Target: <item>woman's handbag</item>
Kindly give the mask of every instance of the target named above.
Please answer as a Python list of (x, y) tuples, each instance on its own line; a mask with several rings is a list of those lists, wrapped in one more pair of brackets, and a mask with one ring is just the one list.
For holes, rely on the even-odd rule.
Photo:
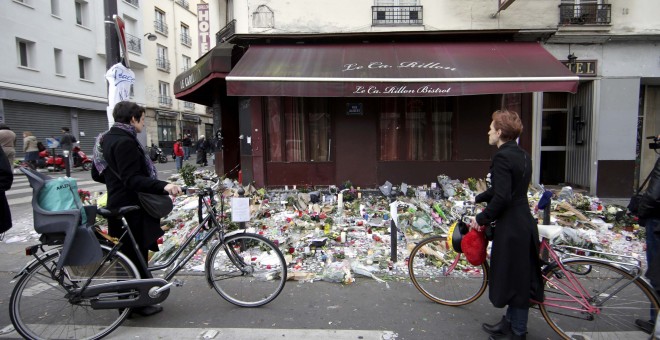
[(636, 192), (631, 198), (627, 207), (628, 211), (629, 211), (634, 215), (638, 215), (640, 202), (644, 194), (640, 193), (646, 184), (649, 180), (651, 176), (652, 172), (647, 176), (647, 177), (639, 188)]
[(155, 194), (140, 192), (138, 192), (138, 197), (141, 203), (143, 209), (151, 216), (159, 219), (167, 216), (173, 209), (173, 204), (172, 200), (169, 195), (165, 194)]
[[(141, 207), (151, 216), (159, 219), (167, 216), (173, 209), (173, 204), (172, 200), (169, 195), (165, 194), (152, 194), (150, 193), (138, 192), (138, 198), (141, 204)], [(112, 168), (108, 167), (115, 175), (121, 182), (121, 176)]]

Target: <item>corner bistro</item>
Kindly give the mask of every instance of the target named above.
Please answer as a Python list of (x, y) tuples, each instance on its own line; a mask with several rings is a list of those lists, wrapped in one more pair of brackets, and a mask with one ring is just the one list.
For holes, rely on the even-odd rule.
[[(222, 74), (220, 98), (214, 99), (222, 110), (222, 133), (226, 142), (228, 130), (235, 129), (240, 151), (239, 161), (245, 183), (254, 181), (257, 186), (308, 185), (339, 184), (348, 180), (358, 186), (373, 187), (387, 181), (417, 185), (432, 182), (440, 173), (459, 179), (486, 176), (494, 148), (488, 146), (486, 135), (492, 112), (503, 107), (520, 112), (525, 131), (519, 143), (529, 151), (532, 144), (532, 92), (577, 92), (578, 78), (536, 42), (492, 42), (447, 42), (252, 44), (242, 49), (238, 45), (233, 47), (234, 54), (240, 54), (240, 60), (232, 62), (231, 70)], [(187, 88), (175, 89), (176, 98), (191, 101), (193, 92), (200, 91), (201, 80)], [(228, 115), (236, 117), (232, 126), (225, 124)], [(213, 92), (208, 90), (210, 95), (197, 96), (209, 103)], [(230, 146), (225, 142), (226, 153)]]

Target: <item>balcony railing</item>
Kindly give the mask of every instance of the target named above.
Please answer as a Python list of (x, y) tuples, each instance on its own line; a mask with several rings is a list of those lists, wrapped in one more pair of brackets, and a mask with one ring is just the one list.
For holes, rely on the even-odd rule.
[(372, 26), (402, 26), (423, 25), (423, 6), (372, 6)]
[(168, 32), (168, 27), (166, 23), (162, 21), (158, 20), (155, 20), (154, 22), (154, 26), (156, 31), (166, 35)]
[(184, 8), (188, 9), (189, 7), (189, 2), (186, 0), (175, 0), (175, 2)]
[(162, 95), (158, 97), (160, 107), (161, 106), (171, 107), (172, 105), (172, 98), (169, 96), (162, 96)]
[(163, 58), (159, 58), (157, 59), (156, 60), (156, 64), (158, 69), (169, 72), (170, 70), (170, 64), (169, 60)]
[(192, 42), (191, 36), (187, 34), (183, 33), (181, 35), (181, 42), (182, 44), (187, 46), (191, 46)]
[(139, 1), (137, 0), (123, 0), (123, 1), (136, 7), (139, 7)]
[(184, 109), (193, 110), (194, 110), (195, 104), (190, 102), (185, 101), (183, 102), (184, 108)]
[(127, 49), (138, 54), (141, 54), (141, 39), (137, 37), (127, 33), (125, 35), (126, 39)]
[(559, 4), (560, 14), (560, 24), (565, 25), (607, 25), (611, 23), (611, 4)]
[(216, 44), (223, 43), (229, 39), (229, 38), (235, 34), (235, 29), (236, 19), (235, 19), (231, 21), (226, 25), (226, 26), (216, 33)]

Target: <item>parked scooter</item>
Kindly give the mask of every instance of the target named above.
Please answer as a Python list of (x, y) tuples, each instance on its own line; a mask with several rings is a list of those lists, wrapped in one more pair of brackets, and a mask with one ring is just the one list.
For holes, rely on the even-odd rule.
[[(38, 161), (38, 168), (42, 158), (45, 160), (45, 166), (51, 171), (60, 171), (66, 169), (67, 165), (62, 155), (50, 156), (47, 150), (39, 152), (40, 157), (40, 161)], [(90, 171), (92, 167), (93, 163), (91, 159), (87, 157), (85, 153), (82, 151), (78, 145), (75, 145), (72, 150), (70, 157), (73, 157), (73, 165), (72, 169), (80, 167), (85, 171)]]
[(161, 148), (152, 143), (152, 144), (149, 151), (149, 156), (152, 161), (152, 162), (167, 163), (167, 155), (164, 154)]

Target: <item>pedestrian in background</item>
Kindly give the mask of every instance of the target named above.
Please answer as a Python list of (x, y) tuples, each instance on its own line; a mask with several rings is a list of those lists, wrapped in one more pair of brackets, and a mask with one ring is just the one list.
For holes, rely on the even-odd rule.
[[(651, 172), (648, 185), (640, 201), (637, 216), (639, 217), (641, 226), (645, 227), (646, 233), (646, 257), (648, 266), (648, 270), (646, 274), (655, 290), (660, 294), (660, 158), (658, 158)], [(649, 321), (639, 319), (635, 321), (636, 325), (650, 334), (657, 323), (658, 316), (655, 315), (652, 308)]]
[(72, 153), (73, 143), (76, 143), (77, 141), (74, 136), (70, 133), (70, 129), (67, 127), (62, 127), (61, 130), (63, 134), (60, 140), (60, 146), (63, 151), (68, 151), (69, 155), (68, 157), (69, 163), (67, 166), (71, 169), (73, 168), (73, 160), (74, 156)]
[(181, 139), (177, 139), (174, 144), (173, 146), (173, 150), (175, 157), (175, 161), (177, 173), (182, 167), (182, 165), (184, 156), (184, 152), (183, 148), (181, 144)]
[(483, 324), (482, 328), (491, 335), (489, 339), (526, 339), (530, 299), (543, 302), (543, 283), (540, 270), (539, 255), (539, 236), (536, 222), (530, 211), (527, 196), (527, 191), (531, 178), (532, 170), (531, 157), (517, 144), (516, 140), (522, 132), (522, 123), (516, 111), (500, 110), (492, 113), (492, 120), (488, 134), (489, 144), (497, 146), (498, 150), (493, 157), (490, 169), (492, 187), (475, 198), (476, 203), (487, 202), (487, 207), (475, 217), (476, 224), (484, 226), (496, 221), (496, 225), (492, 246), (489, 279), (489, 299), (496, 308), (509, 307), (500, 322), (495, 324)]
[(13, 167), (10, 163), (2, 147), (0, 149), (0, 234), (4, 233), (12, 227), (12, 221), (11, 214), (5, 192), (11, 189), (13, 182)]
[(202, 166), (206, 166), (208, 165), (207, 158), (207, 151), (209, 147), (208, 141), (206, 140), (204, 135), (200, 135), (200, 137), (196, 144), (196, 154), (197, 158), (196, 163)]
[(11, 167), (13, 168), (14, 164), (15, 155), (16, 135), (10, 128), (6, 123), (0, 123), (0, 144), (9, 162)]
[[(177, 195), (181, 193), (181, 188), (177, 185), (158, 180), (155, 166), (136, 137), (144, 129), (145, 109), (133, 102), (123, 101), (116, 104), (113, 111), (114, 124), (108, 131), (98, 136), (94, 148), (94, 166), (92, 170), (92, 178), (96, 181), (106, 184), (108, 194), (107, 207), (113, 209), (130, 205), (142, 206), (138, 197), (138, 192)], [(158, 251), (157, 239), (165, 233), (160, 227), (160, 219), (151, 216), (141, 209), (126, 214), (125, 218), (139, 248), (140, 255), (144, 261), (148, 261), (148, 250)], [(142, 278), (152, 278), (151, 273), (140, 264), (146, 265), (135, 251), (133, 245), (129, 243), (124, 243), (120, 250), (136, 264)], [(117, 219), (108, 219), (108, 232), (110, 236), (119, 237), (124, 233), (121, 220)], [(162, 311), (162, 306), (158, 305), (134, 308), (133, 312), (143, 316), (153, 315)]]
[(29, 163), (32, 168), (36, 168), (37, 163), (39, 156), (39, 152), (38, 141), (36, 137), (29, 131), (23, 131), (23, 150), (25, 154), (24, 158), (25, 162)]
[(186, 134), (183, 138), (182, 140), (182, 144), (184, 153), (184, 161), (186, 161), (189, 159), (190, 155), (190, 149), (192, 145), (192, 141), (191, 136), (190, 134)]

